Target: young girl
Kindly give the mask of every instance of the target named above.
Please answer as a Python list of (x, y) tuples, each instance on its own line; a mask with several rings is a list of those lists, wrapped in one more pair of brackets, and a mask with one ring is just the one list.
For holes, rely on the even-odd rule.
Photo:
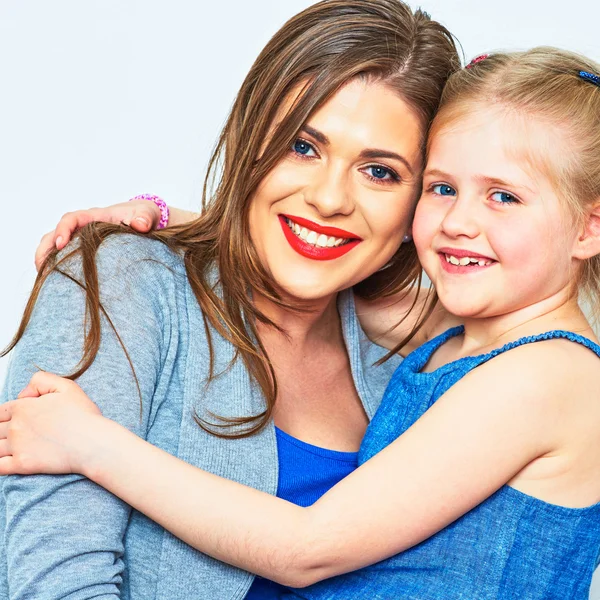
[(413, 223), (413, 234), (421, 262), (446, 309), (463, 319), (465, 325), (447, 330), (410, 354), (396, 371), (361, 444), (360, 467), (307, 509), (193, 468), (154, 447), (103, 416), (75, 383), (43, 372), (35, 376), (18, 400), (2, 406), (2, 473), (83, 473), (155, 520), (184, 541), (217, 558), (302, 590), (288, 593), (303, 598), (515, 599), (585, 599), (600, 550), (600, 346), (577, 301), (584, 293), (596, 308), (600, 281), (600, 68), (580, 56), (542, 47), (525, 53), (497, 54), (477, 61), (450, 79), (431, 132), (422, 194)]

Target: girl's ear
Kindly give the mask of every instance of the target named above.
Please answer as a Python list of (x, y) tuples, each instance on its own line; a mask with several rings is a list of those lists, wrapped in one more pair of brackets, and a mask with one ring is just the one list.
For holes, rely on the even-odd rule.
[(584, 260), (600, 254), (600, 199), (590, 207), (592, 208), (588, 212), (580, 234), (575, 243), (572, 257)]

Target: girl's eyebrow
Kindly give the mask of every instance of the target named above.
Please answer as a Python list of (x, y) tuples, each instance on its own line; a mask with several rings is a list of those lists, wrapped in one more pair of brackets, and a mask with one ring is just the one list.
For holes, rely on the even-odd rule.
[[(414, 175), (414, 169), (406, 158), (397, 153), (388, 150), (372, 148), (368, 148), (361, 151), (360, 156), (361, 159), (371, 159), (386, 158), (400, 161), (408, 170), (411, 176)], [(320, 143), (326, 146), (330, 144), (329, 138), (323, 133), (305, 124), (301, 127), (300, 131), (310, 135)]]
[(533, 195), (536, 193), (530, 188), (524, 184), (520, 183), (514, 183), (505, 181), (501, 179), (482, 175), (474, 176), (475, 181), (488, 185), (502, 187), (515, 187), (523, 189), (527, 191)]
[(424, 178), (426, 176), (433, 176), (445, 179), (449, 179), (453, 177), (449, 174), (440, 170), (436, 169), (426, 169), (423, 174)]

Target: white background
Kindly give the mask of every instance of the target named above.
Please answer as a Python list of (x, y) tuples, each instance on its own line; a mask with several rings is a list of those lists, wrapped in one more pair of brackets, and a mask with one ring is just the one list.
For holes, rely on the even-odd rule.
[[(179, 0), (0, 0), (0, 322), (0, 346), (6, 345), (15, 330), (34, 277), (33, 256), (38, 240), (66, 211), (121, 201), (141, 192), (161, 194), (171, 204), (195, 210), (199, 205), (203, 175), (209, 154), (242, 79), (261, 48), (286, 19), (314, 2), (303, 0), (221, 0), (217, 2)], [(468, 59), (489, 49), (522, 49), (536, 45), (554, 45), (576, 50), (600, 61), (600, 1), (504, 0), (491, 1), (423, 0), (424, 8), (456, 34)], [(6, 359), (0, 361), (0, 380), (6, 370)]]

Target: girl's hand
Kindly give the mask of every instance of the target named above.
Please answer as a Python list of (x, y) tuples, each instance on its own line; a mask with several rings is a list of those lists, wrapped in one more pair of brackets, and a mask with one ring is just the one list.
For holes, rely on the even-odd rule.
[(36, 269), (39, 269), (49, 252), (56, 248), (60, 250), (68, 243), (74, 233), (89, 223), (97, 221), (129, 225), (137, 232), (147, 232), (156, 227), (160, 220), (160, 210), (154, 203), (146, 200), (137, 200), (118, 204), (104, 208), (95, 208), (70, 212), (63, 215), (55, 229), (43, 236), (36, 251), (35, 258)]
[(25, 389), (19, 394), (18, 399), (0, 406), (0, 475), (21, 474), (53, 474), (82, 473), (82, 454), (90, 451), (90, 443), (96, 422), (101, 415), (99, 408), (86, 395), (76, 383), (49, 373), (39, 372), (34, 375)]

